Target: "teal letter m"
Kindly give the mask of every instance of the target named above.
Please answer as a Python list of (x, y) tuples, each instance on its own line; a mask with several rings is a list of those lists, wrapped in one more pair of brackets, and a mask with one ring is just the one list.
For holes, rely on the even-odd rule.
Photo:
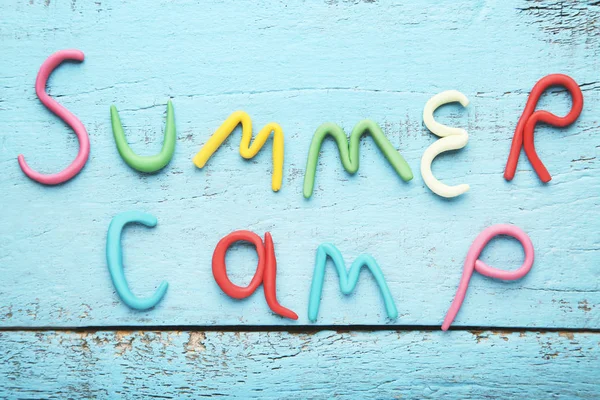
[(317, 319), (324, 280), (327, 257), (331, 258), (336, 268), (339, 278), (341, 292), (347, 295), (351, 294), (357, 285), (361, 268), (365, 266), (370, 270), (376, 281), (382, 294), (388, 316), (391, 320), (397, 318), (398, 313), (392, 297), (380, 267), (377, 263), (374, 258), (367, 254), (363, 254), (356, 258), (348, 272), (346, 270), (346, 266), (341, 253), (333, 244), (325, 243), (319, 246), (317, 250), (314, 273), (310, 293), (308, 312), (309, 320), (314, 322)]

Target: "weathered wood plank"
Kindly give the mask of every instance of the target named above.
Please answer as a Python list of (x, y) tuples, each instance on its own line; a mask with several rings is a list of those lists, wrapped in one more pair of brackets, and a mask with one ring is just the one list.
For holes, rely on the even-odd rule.
[[(323, 241), (337, 244), (349, 263), (361, 252), (371, 253), (382, 266), (399, 311), (398, 324), (440, 324), (461, 275), (463, 258), (476, 234), (492, 223), (511, 222), (529, 232), (537, 252), (533, 271), (519, 283), (503, 283), (475, 276), (456, 325), (600, 328), (600, 241), (598, 152), (600, 147), (599, 5), (582, 2), (497, 2), (444, 0), (434, 8), (413, 4), (330, 1), (286, 4), (275, 0), (240, 8), (236, 2), (163, 2), (151, 4), (59, 1), (3, 2), (1, 6), (0, 115), (4, 125), (0, 138), (1, 189), (0, 248), (3, 282), (0, 292), (0, 326), (288, 324), (270, 313), (260, 293), (241, 303), (226, 298), (211, 278), (210, 259), (219, 238), (236, 229), (273, 232), (279, 264), (278, 290), (281, 303), (300, 313), (300, 323), (307, 323), (306, 310), (315, 249)], [(555, 179), (548, 185), (540, 185), (523, 155), (515, 181), (507, 183), (501, 178), (514, 127), (534, 81), (551, 72), (569, 73), (581, 84), (586, 105), (579, 121), (564, 131), (540, 126), (536, 132), (538, 150)], [(363, 142), (360, 172), (354, 178), (343, 172), (331, 141), (324, 145), (313, 199), (304, 201), (301, 191), (305, 160), (312, 132), (324, 121), (338, 122), (349, 131), (358, 120), (368, 117), (378, 121), (412, 167), (416, 178), (406, 185), (393, 174), (368, 138)], [(64, 65), (51, 77), (49, 91), (86, 123), (92, 140), (91, 159), (80, 176), (62, 187), (44, 188), (24, 178), (15, 159), (22, 152), (31, 166), (45, 172), (60, 170), (75, 155), (76, 138), (36, 100), (33, 85), (39, 64), (53, 51), (69, 47), (82, 48), (87, 58), (82, 65)], [(236, 151), (239, 136), (228, 141), (203, 170), (196, 170), (190, 159), (229, 113), (240, 108), (249, 112), (258, 126), (275, 119), (287, 132), (284, 183), (281, 193), (270, 192), (271, 153), (266, 149), (252, 162), (242, 161)], [(473, 102), (469, 108), (448, 107), (438, 113), (440, 121), (467, 128), (472, 137), (465, 150), (440, 158), (433, 167), (438, 177), (450, 183), (470, 182), (472, 191), (455, 201), (444, 201), (426, 190), (418, 171), (420, 156), (436, 138), (421, 125), (421, 109), (430, 96), (450, 87), (463, 91)], [(160, 225), (152, 231), (133, 226), (124, 233), (126, 272), (135, 293), (148, 295), (163, 278), (172, 284), (164, 301), (153, 312), (132, 312), (119, 302), (111, 285), (104, 258), (105, 233), (111, 218), (120, 211), (138, 209), (156, 214)], [(163, 172), (148, 177), (130, 170), (118, 156), (110, 131), (109, 104), (117, 104), (132, 148), (144, 155), (160, 150), (166, 99), (173, 97), (178, 134), (175, 158)], [(318, 324), (388, 324), (375, 283), (366, 275), (352, 298), (340, 296), (333, 271), (328, 271)], [(501, 268), (517, 268), (522, 255), (517, 243), (497, 241), (484, 253), (487, 262)], [(229, 258), (234, 282), (248, 282), (254, 260), (248, 249), (236, 249)], [(539, 106), (564, 115), (570, 104), (565, 92), (545, 96)]]
[(0, 397), (5, 398), (134, 398), (147, 397), (170, 398), (197, 398), (206, 397), (255, 399), (296, 398), (376, 399), (387, 398), (536, 398), (593, 399), (599, 397), (600, 334), (596, 333), (542, 332), (513, 333), (498, 331), (466, 332), (419, 332), (391, 331), (338, 333), (326, 330), (313, 334), (295, 334), (276, 332), (107, 332), (85, 333), (49, 332), (4, 332), (0, 334)]

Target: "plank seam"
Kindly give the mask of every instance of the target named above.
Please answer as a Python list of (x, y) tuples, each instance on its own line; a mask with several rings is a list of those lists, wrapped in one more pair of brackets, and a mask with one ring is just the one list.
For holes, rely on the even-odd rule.
[[(229, 325), (158, 325), (154, 326), (120, 325), (108, 325), (106, 326), (93, 326), (79, 327), (75, 326), (55, 327), (0, 327), (0, 333), (7, 332), (84, 332), (89, 333), (111, 331), (149, 331), (156, 332), (179, 331), (183, 332), (192, 331), (219, 332), (276, 332), (299, 333), (317, 333), (323, 331), (350, 332), (389, 331), (408, 331), (437, 332), (441, 331), (440, 325), (342, 325), (323, 325), (315, 326), (309, 325), (289, 326), (267, 325), (245, 325), (241, 326)], [(568, 328), (546, 327), (513, 327), (491, 326), (452, 326), (448, 331), (501, 331), (513, 333), (526, 332), (537, 332), (541, 333), (554, 332), (600, 333), (600, 328)]]

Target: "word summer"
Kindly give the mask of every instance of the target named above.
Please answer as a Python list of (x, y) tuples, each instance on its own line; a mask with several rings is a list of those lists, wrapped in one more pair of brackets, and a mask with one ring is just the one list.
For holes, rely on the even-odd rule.
[[(551, 181), (550, 174), (536, 153), (534, 142), (534, 128), (539, 122), (563, 128), (577, 120), (583, 108), (583, 95), (577, 83), (567, 75), (553, 74), (543, 78), (535, 84), (516, 127), (504, 174), (505, 180), (513, 180), (522, 147), (542, 182)], [(341, 127), (333, 123), (325, 123), (317, 128), (309, 148), (303, 186), (303, 194), (306, 199), (312, 196), (321, 144), (326, 137), (331, 136), (336, 142), (343, 167), (351, 175), (359, 170), (359, 141), (363, 135), (370, 134), (380, 150), (402, 180), (409, 181), (414, 177), (409, 164), (391, 143), (377, 123), (370, 120), (362, 120), (355, 125), (349, 139)], [(34, 170), (27, 164), (22, 154), (18, 156), (19, 165), (27, 177), (44, 185), (57, 185), (70, 180), (82, 170), (88, 159), (90, 151), (90, 140), (84, 124), (74, 115), (47, 94), (46, 85), (50, 74), (65, 60), (84, 61), (84, 54), (78, 50), (61, 50), (51, 55), (41, 66), (35, 82), (36, 93), (42, 103), (73, 129), (79, 141), (79, 151), (72, 163), (62, 171), (54, 174), (43, 174)], [(242, 125), (242, 136), (239, 150), (242, 157), (250, 160), (260, 151), (272, 134), (273, 169), (271, 186), (273, 191), (279, 191), (282, 185), (284, 160), (284, 131), (279, 124), (272, 122), (262, 128), (252, 142), (252, 122), (250, 116), (241, 110), (232, 113), (206, 142), (192, 160), (198, 168), (203, 168), (211, 157), (238, 125)], [(435, 178), (430, 168), (435, 157), (443, 152), (460, 149), (466, 146), (469, 136), (464, 129), (445, 126), (437, 122), (433, 116), (435, 110), (444, 104), (458, 102), (464, 107), (468, 107), (469, 99), (457, 90), (448, 90), (435, 95), (426, 103), (423, 112), (423, 120), (426, 127), (440, 138), (425, 150), (421, 159), (420, 169), (424, 182), (433, 193), (448, 198), (459, 196), (469, 190), (469, 184), (449, 186)], [(113, 105), (110, 109), (112, 128), (117, 150), (125, 162), (133, 169), (143, 173), (154, 173), (165, 167), (172, 159), (176, 144), (176, 129), (173, 103), (169, 100), (167, 104), (166, 126), (163, 145), (160, 153), (150, 156), (138, 156), (128, 145), (117, 108)], [(566, 116), (560, 117), (546, 111), (535, 109), (540, 97), (549, 86), (561, 86), (568, 90), (572, 98), (572, 108)]]
[[(212, 271), (215, 281), (224, 293), (235, 299), (244, 299), (253, 294), (262, 283), (266, 302), (271, 310), (282, 317), (294, 320), (298, 319), (296, 312), (279, 304), (276, 293), (276, 280), (277, 264), (273, 240), (270, 233), (266, 232), (263, 239), (251, 231), (240, 230), (231, 233), (220, 240), (214, 250), (212, 261)], [(442, 329), (447, 330), (455, 318), (464, 300), (471, 277), (474, 271), (486, 276), (503, 280), (518, 280), (529, 272), (533, 264), (534, 254), (533, 244), (527, 234), (516, 226), (507, 224), (492, 225), (479, 234), (468, 251), (465, 261), (463, 273), (454, 299), (443, 321)], [(357, 285), (361, 268), (366, 267), (374, 277), (382, 296), (388, 318), (397, 319), (398, 312), (393, 298), (385, 279), (383, 270), (372, 256), (365, 254), (360, 255), (347, 271), (341, 252), (332, 243), (324, 243), (317, 248), (314, 272), (309, 295), (308, 316), (310, 321), (316, 321), (319, 310), (325, 274), (325, 270), (328, 258), (332, 260), (338, 274), (341, 292), (347, 295), (351, 294)], [(147, 298), (139, 298), (132, 293), (125, 277), (122, 257), (121, 234), (125, 225), (131, 223), (139, 223), (149, 227), (155, 227), (158, 221), (153, 215), (138, 211), (126, 211), (115, 216), (108, 227), (106, 250), (107, 264), (116, 292), (124, 303), (131, 308), (139, 310), (147, 310), (157, 305), (164, 297), (168, 289), (168, 283), (164, 281), (160, 283), (153, 295)], [(525, 259), (521, 267), (513, 271), (505, 271), (488, 266), (478, 258), (489, 241), (497, 235), (505, 235), (513, 237), (519, 241), (524, 249)], [(256, 271), (248, 286), (242, 287), (235, 284), (228, 278), (225, 260), (228, 249), (236, 242), (247, 242), (254, 246), (258, 259)]]

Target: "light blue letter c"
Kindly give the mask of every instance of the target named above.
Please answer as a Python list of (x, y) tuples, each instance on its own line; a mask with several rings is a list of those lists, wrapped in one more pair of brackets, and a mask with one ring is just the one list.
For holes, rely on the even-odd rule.
[(135, 222), (140, 223), (148, 227), (154, 227), (157, 223), (157, 219), (150, 214), (137, 211), (127, 211), (116, 215), (112, 220), (108, 228), (106, 248), (106, 253), (108, 268), (115, 288), (122, 301), (131, 308), (138, 310), (146, 310), (155, 306), (161, 301), (167, 290), (169, 284), (165, 281), (161, 282), (155, 293), (151, 297), (143, 299), (136, 297), (131, 291), (127, 283), (124, 272), (122, 257), (121, 235), (124, 225)]

